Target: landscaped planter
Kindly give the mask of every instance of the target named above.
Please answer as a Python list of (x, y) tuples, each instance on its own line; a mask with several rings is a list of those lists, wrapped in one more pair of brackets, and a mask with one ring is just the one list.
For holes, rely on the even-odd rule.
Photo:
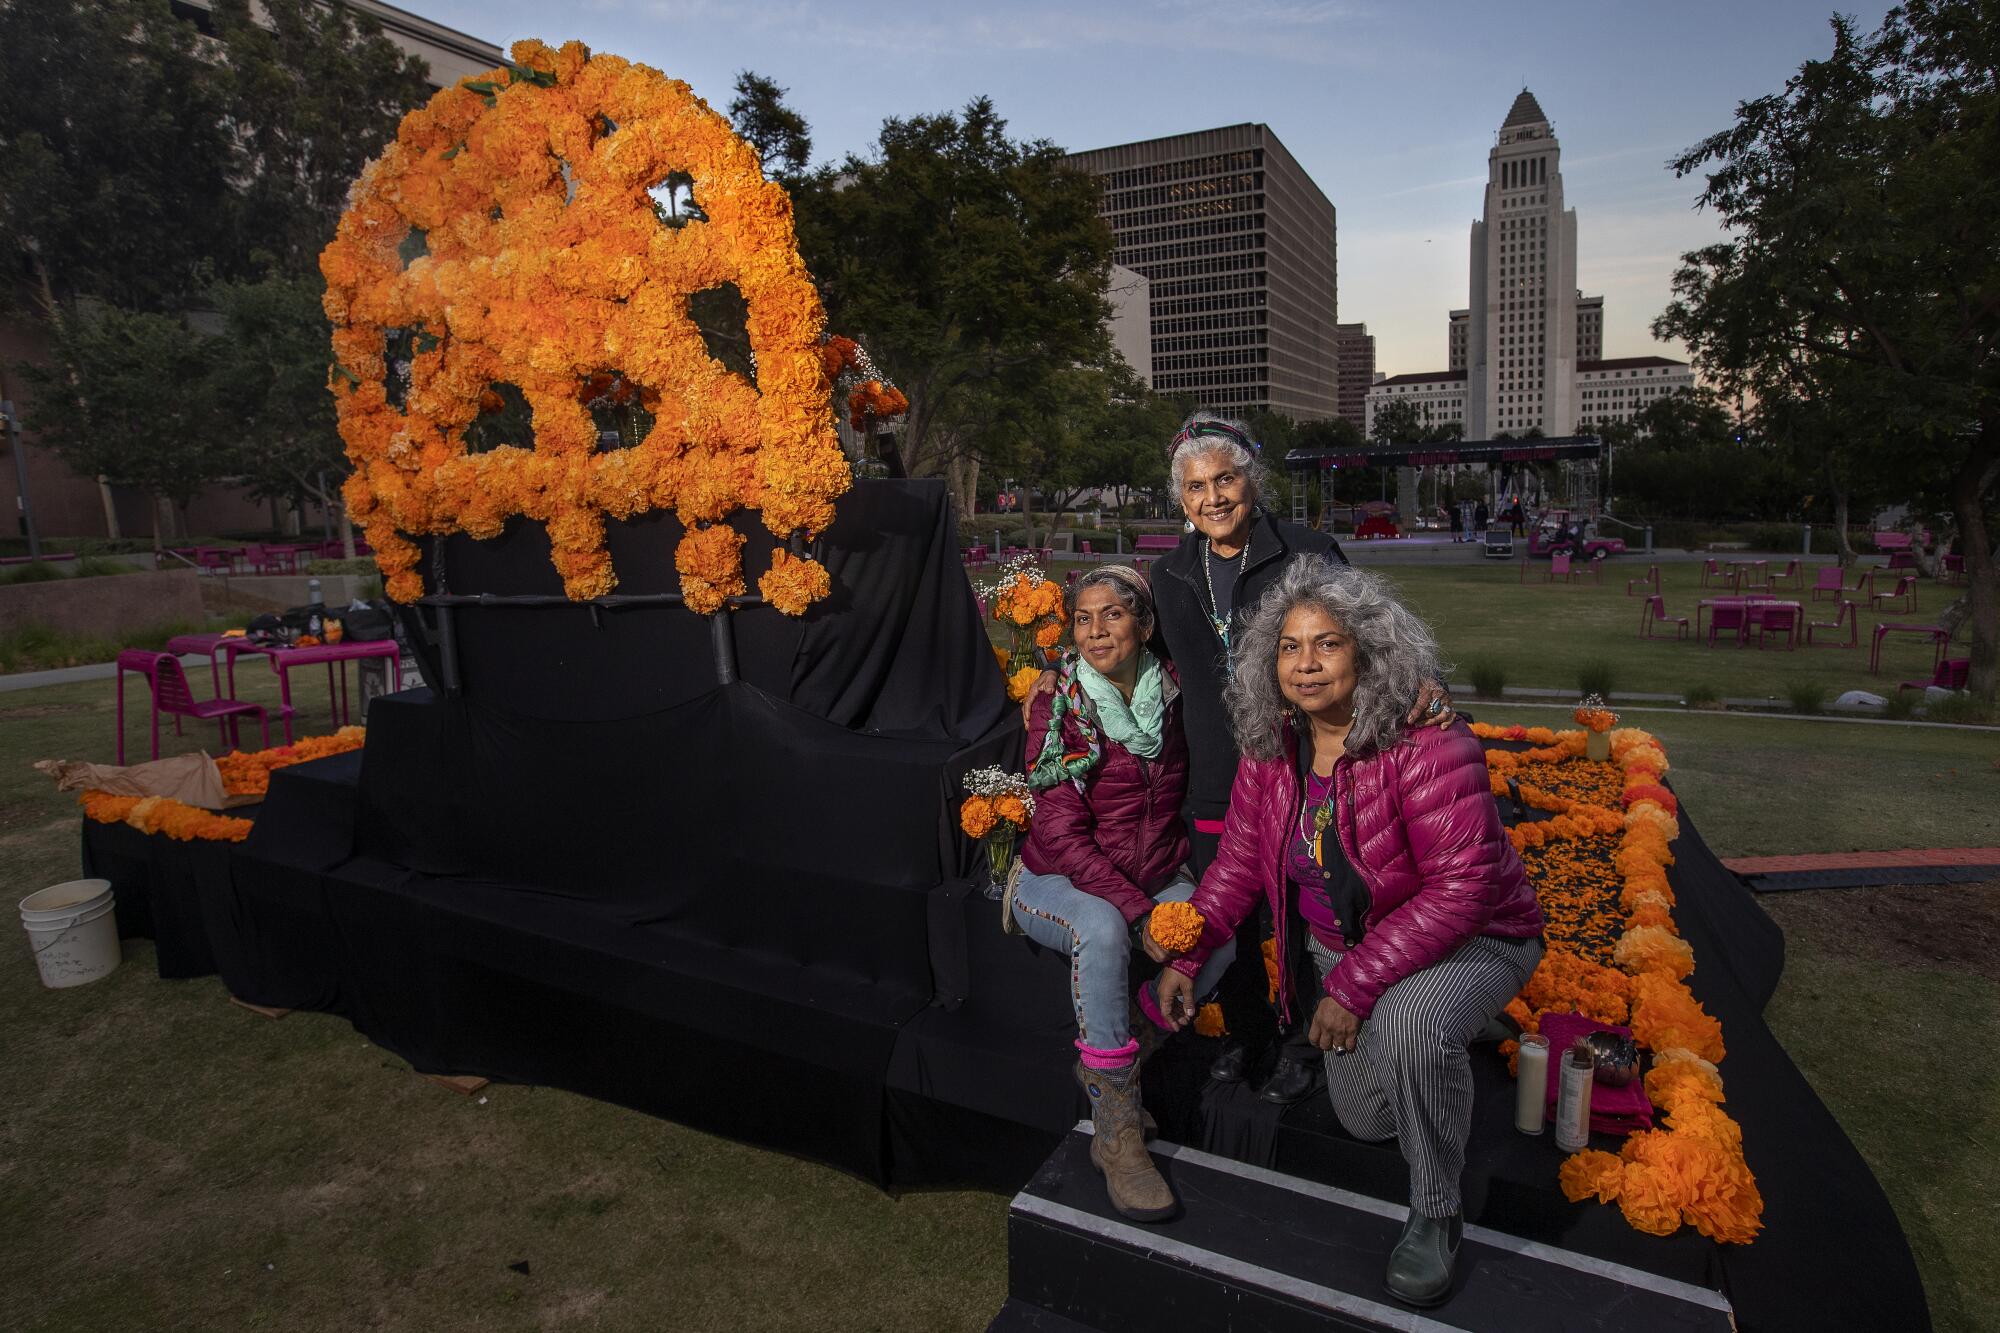
[(200, 624), (205, 620), (198, 575), (186, 570), (62, 579), (47, 582), (0, 586), (0, 634), (36, 624), (64, 633), (115, 639), (132, 631), (177, 623)]

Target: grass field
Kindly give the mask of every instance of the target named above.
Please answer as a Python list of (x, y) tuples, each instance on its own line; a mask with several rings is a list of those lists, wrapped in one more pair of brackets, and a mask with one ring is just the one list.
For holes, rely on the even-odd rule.
[[(230, 1006), (217, 980), (159, 981), (149, 944), (129, 941), (126, 965), (105, 981), (72, 992), (42, 992), (18, 947), (0, 982), (0, 1328), (712, 1328), (942, 1330), (981, 1329), (1005, 1296), (1005, 1198), (979, 1192), (915, 1192), (892, 1198), (836, 1172), (554, 1090), (497, 1085), (482, 1103), (439, 1090), (335, 1018), (301, 1013), (272, 1023)], [(1782, 896), (1766, 904), (1788, 933), (1788, 975), (1769, 1011), (1770, 1022), (1876, 1170), (1907, 1228), (1944, 1331), (2000, 1327), (1994, 1109), (1985, 1053), (2000, 1045), (2000, 885)], [(1682, 712), (1631, 716), (1664, 739), (1692, 819), (1722, 854), (2000, 843), (2000, 734)], [(39, 757), (111, 759), (113, 686), (107, 681), (0, 694), (0, 858), (14, 884), (36, 887), (77, 873), (77, 810), (26, 762)], [(1489, 721), (1556, 722), (1562, 712), (1511, 703), (1468, 702)], [(1613, 590), (1531, 589), (1536, 595), (1637, 611)], [(302, 730), (325, 732), (324, 694), (301, 678)], [(1486, 596), (1475, 589), (1433, 593), (1460, 623)], [(275, 682), (251, 669), (239, 676), (246, 697), (274, 701)], [(166, 736), (168, 754), (214, 744), (213, 731)], [(1409, 570), (1413, 600), (1426, 577), (1449, 589), (1459, 576)], [(143, 754), (143, 707), (130, 735)]]
[[(1930, 679), (1933, 649), (1916, 639), (1893, 635), (1884, 645), (1880, 677), (1867, 671), (1870, 631), (1879, 620), (1929, 624), (1960, 591), (1920, 579), (1916, 612), (1860, 609), (1859, 648), (1765, 648), (1706, 647), (1692, 637), (1698, 600), (1710, 592), (1699, 588), (1699, 563), (1661, 564), (1663, 596), (1670, 615), (1689, 618), (1691, 638), (1682, 642), (1638, 638), (1642, 600), (1624, 595), (1626, 581), (1645, 575), (1644, 558), (1620, 558), (1607, 562), (1603, 584), (1520, 584), (1517, 564), (1472, 562), (1447, 567), (1375, 565), (1431, 624), (1462, 682), (1477, 662), (1500, 666), (1510, 686), (1573, 689), (1584, 666), (1609, 665), (1617, 690), (1684, 695), (1691, 688), (1705, 685), (1723, 697), (1785, 699), (1793, 682), (1821, 686), (1828, 701), (1853, 688), (1889, 695), (1901, 679)], [(1809, 593), (1787, 593), (1804, 604), (1806, 620), (1834, 620), (1835, 601), (1811, 602)], [(1539, 577), (1547, 562), (1535, 562), (1529, 576)]]

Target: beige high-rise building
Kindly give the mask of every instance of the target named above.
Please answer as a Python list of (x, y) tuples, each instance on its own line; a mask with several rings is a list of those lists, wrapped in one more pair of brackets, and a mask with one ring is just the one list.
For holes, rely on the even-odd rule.
[(1491, 151), (1482, 217), (1471, 225), (1470, 303), (1467, 332), (1468, 438), (1490, 438), (1497, 432), (1567, 434), (1576, 421), (1573, 379), (1578, 355), (1575, 307), (1577, 222), (1575, 212), (1565, 207), (1558, 144), (1547, 117), (1531, 93), (1524, 89), (1511, 106)]
[(1266, 125), (1242, 124), (1072, 154), (1069, 162), (1098, 178), (1102, 189), (1100, 212), (1116, 235), (1115, 263), (1143, 275), (1150, 283), (1153, 386), (1160, 392), (1190, 394), (1205, 405), (1225, 409), (1267, 408), (1301, 421), (1336, 415), (1336, 217), (1333, 205)]

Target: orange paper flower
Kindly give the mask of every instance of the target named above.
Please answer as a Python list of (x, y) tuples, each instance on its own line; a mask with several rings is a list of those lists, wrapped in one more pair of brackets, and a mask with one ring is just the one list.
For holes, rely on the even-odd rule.
[(1149, 919), (1149, 930), (1154, 940), (1169, 953), (1176, 955), (1185, 954), (1200, 942), (1206, 924), (1202, 914), (1189, 902), (1166, 902), (1152, 908)]

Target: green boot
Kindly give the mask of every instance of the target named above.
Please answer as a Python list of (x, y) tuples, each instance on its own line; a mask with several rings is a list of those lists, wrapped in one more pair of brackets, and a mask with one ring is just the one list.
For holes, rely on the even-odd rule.
[(1412, 1208), (1402, 1233), (1390, 1257), (1385, 1281), (1389, 1293), (1401, 1302), (1422, 1309), (1442, 1304), (1451, 1294), (1456, 1255), (1463, 1235), (1463, 1217), (1457, 1212), (1445, 1218), (1431, 1219)]
[(1138, 1065), (1132, 1064), (1113, 1069), (1094, 1069), (1079, 1063), (1075, 1075), (1089, 1097), (1094, 1130), (1090, 1152), (1093, 1164), (1103, 1174), (1112, 1205), (1120, 1213), (1136, 1221), (1164, 1221), (1176, 1212), (1177, 1202), (1146, 1149), (1141, 1127)]

